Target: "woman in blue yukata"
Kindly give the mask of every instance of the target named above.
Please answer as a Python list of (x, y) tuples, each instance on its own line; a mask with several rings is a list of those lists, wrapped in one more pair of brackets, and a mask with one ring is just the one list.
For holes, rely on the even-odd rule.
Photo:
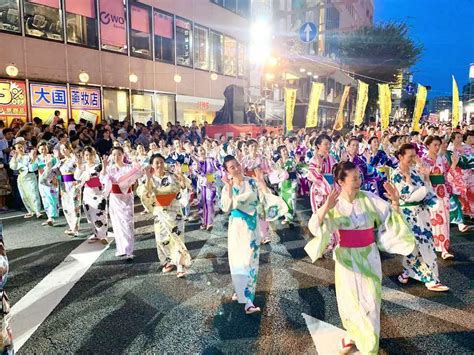
[(415, 146), (411, 144), (403, 144), (398, 152), (399, 166), (393, 173), (393, 182), (400, 195), (400, 209), (416, 238), (416, 249), (409, 255), (404, 257), (403, 262), (403, 273), (398, 277), (399, 283), (406, 284), (411, 278), (424, 283), (429, 291), (444, 292), (450, 289), (440, 282), (434, 244), (430, 215), (430, 208), (434, 208), (439, 203), (433, 191), (429, 177), (429, 169), (421, 165), (419, 159), (416, 154)]
[(234, 156), (229, 155), (224, 158), (223, 166), (229, 177), (225, 176), (222, 179), (224, 186), (221, 197), (222, 209), (226, 212), (230, 212), (228, 231), (228, 255), (231, 274), (235, 293), (231, 300), (244, 304), (246, 315), (261, 312), (260, 307), (255, 307), (254, 302), (257, 280), (261, 237), (258, 226), (258, 211), (263, 207), (267, 221), (274, 221), (288, 212), (288, 208), (283, 200), (279, 197), (272, 195), (264, 181), (262, 172), (255, 168), (255, 178), (245, 177), (241, 166)]

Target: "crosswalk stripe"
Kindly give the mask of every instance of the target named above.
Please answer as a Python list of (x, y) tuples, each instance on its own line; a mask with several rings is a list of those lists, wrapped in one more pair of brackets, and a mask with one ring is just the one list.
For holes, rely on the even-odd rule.
[[(474, 330), (474, 317), (471, 313), (439, 303), (415, 296), (405, 292), (398, 291), (388, 287), (382, 286), (382, 300), (391, 302), (403, 307), (452, 323), (470, 330)], [(330, 283), (334, 283), (334, 271), (319, 267), (315, 265), (300, 261), (296, 261), (292, 268), (294, 270), (314, 277)]]
[(98, 243), (91, 244), (85, 241), (70, 253), (59, 265), (13, 306), (11, 310), (12, 320), (12, 332), (14, 335), (14, 340), (15, 353), (19, 350), (77, 282), (85, 273), (97, 259), (108, 247)]
[(310, 333), (316, 348), (317, 353), (321, 355), (330, 355), (339, 353), (338, 345), (341, 341), (341, 340), (345, 335), (345, 331), (339, 328), (303, 313), (302, 315), (306, 322), (306, 324)]

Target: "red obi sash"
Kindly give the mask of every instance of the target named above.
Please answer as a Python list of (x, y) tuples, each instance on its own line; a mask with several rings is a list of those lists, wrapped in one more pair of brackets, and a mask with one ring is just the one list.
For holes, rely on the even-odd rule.
[[(122, 194), (122, 190), (120, 188), (118, 184), (112, 184), (111, 192), (115, 194)], [(131, 187), (130, 186), (127, 192), (127, 193), (131, 193), (132, 191)]]
[(375, 242), (374, 228), (368, 228), (370, 229), (358, 230), (339, 230), (340, 239), (339, 244), (340, 247), (351, 248), (359, 248), (368, 246)]
[(100, 180), (99, 177), (95, 176), (97, 177), (92, 177), (91, 179), (86, 182), (86, 186), (88, 186), (90, 188), (97, 188), (101, 186)]

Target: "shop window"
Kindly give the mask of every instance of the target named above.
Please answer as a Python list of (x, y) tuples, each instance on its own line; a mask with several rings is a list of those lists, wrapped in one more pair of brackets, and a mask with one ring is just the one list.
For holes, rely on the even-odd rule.
[(237, 76), (237, 43), (235, 39), (229, 37), (225, 37), (224, 42), (224, 75)]
[(174, 63), (174, 42), (173, 17), (169, 15), (154, 10), (154, 30), (155, 52), (155, 59), (171, 63)]
[(128, 91), (123, 90), (105, 89), (103, 91), (103, 97), (104, 117), (108, 120), (114, 120), (123, 121), (128, 118), (129, 114), (129, 106)]
[(211, 71), (222, 74), (223, 72), (224, 44), (224, 35), (211, 31), (211, 38), (210, 67)]
[(151, 8), (149, 7), (134, 5), (130, 5), (130, 38), (131, 54), (135, 56), (148, 59), (152, 59), (151, 40)]
[(66, 21), (67, 39), (68, 43), (71, 43), (83, 45), (94, 48), (98, 48), (98, 34), (97, 27), (98, 29), (96, 10), (96, 5), (95, 0), (85, 0), (81, 1), (71, 0), (65, 0)]
[(245, 46), (243, 43), (239, 43), (238, 48), (238, 76), (241, 77), (245, 76), (245, 52)]
[(193, 63), (192, 52), (192, 23), (184, 19), (176, 18), (176, 54), (177, 64), (192, 67)]
[(156, 94), (155, 97), (156, 121), (161, 125), (164, 130), (169, 122), (175, 125), (176, 121), (176, 113), (175, 96), (166, 94)]
[(21, 33), (20, 22), (19, 0), (5, 0), (0, 2), (0, 30)]
[(63, 27), (61, 11), (61, 5), (60, 0), (25, 0), (24, 5), (25, 31), (27, 35), (55, 40), (59, 41), (63, 41)]
[(123, 53), (127, 53), (127, 21), (125, 4), (124, 0), (99, 0), (100, 18), (101, 28), (100, 32), (101, 40), (101, 44), (103, 49), (115, 51)]
[(224, 6), (224, 0), (212, 0), (210, 1), (220, 6)]
[(142, 123), (146, 125), (148, 121), (152, 122), (155, 120), (154, 107), (154, 93), (136, 92), (132, 92), (132, 122), (134, 123), (138, 122)]
[(195, 68), (206, 70), (209, 70), (209, 30), (205, 28), (198, 26), (194, 26), (194, 58)]

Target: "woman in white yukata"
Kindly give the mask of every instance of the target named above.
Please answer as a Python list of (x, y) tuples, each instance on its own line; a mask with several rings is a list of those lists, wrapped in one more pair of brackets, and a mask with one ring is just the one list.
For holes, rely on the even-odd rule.
[(235, 293), (232, 297), (233, 301), (245, 304), (246, 315), (261, 312), (260, 307), (255, 307), (254, 302), (258, 270), (261, 235), (258, 231), (258, 210), (263, 207), (268, 221), (275, 220), (288, 212), (288, 208), (282, 199), (271, 194), (263, 179), (262, 171), (255, 169), (255, 179), (243, 175), (243, 169), (235, 157), (229, 155), (224, 158), (224, 168), (230, 176), (230, 181), (225, 175), (222, 179), (224, 186), (221, 199), (223, 212), (230, 212), (228, 231), (228, 253), (230, 269)]
[(134, 257), (133, 253), (134, 249), (134, 198), (132, 186), (143, 174), (141, 166), (136, 162), (132, 164), (124, 164), (124, 150), (119, 146), (112, 148), (112, 154), (113, 166), (108, 167), (108, 157), (104, 155), (102, 158), (102, 169), (100, 177), (101, 182), (104, 186), (104, 190), (105, 196), (109, 196), (109, 213), (117, 248), (116, 257), (125, 257), (127, 261), (132, 261)]
[(83, 156), (78, 161), (77, 168), (74, 175), (76, 180), (83, 186), (83, 208), (87, 219), (92, 228), (93, 234), (89, 239), (89, 243), (93, 243), (99, 241), (104, 245), (108, 244), (107, 236), (108, 226), (107, 200), (104, 194), (104, 190), (99, 176), (102, 168), (95, 149), (91, 147), (84, 147)]
[(328, 246), (333, 233), (337, 232), (339, 241), (334, 251), (336, 295), (339, 313), (347, 336), (341, 340), (340, 349), (342, 353), (349, 353), (355, 345), (362, 354), (377, 354), (379, 346), (382, 269), (379, 250), (391, 253), (409, 255), (415, 248), (414, 236), (398, 210), (399, 196), (393, 184), (385, 183), (386, 195), (392, 202), (393, 209), (388, 202), (372, 193), (360, 190), (361, 180), (357, 166), (351, 162), (340, 162), (334, 169), (334, 179), (341, 188), (341, 192), (331, 191), (323, 205), (312, 216), (308, 224), (309, 229), (315, 237), (304, 248), (313, 261), (320, 259)]
[[(63, 157), (59, 164), (59, 168), (61, 175), (61, 187), (60, 189), (61, 203), (66, 220), (69, 227), (64, 233), (71, 236), (77, 236), (79, 230), (81, 214), (81, 186), (74, 178), (74, 173), (76, 169), (76, 157), (74, 154), (74, 149), (70, 143), (65, 143), (60, 146), (60, 152)], [(56, 158), (59, 158), (59, 151), (55, 151)]]
[(181, 278), (186, 276), (186, 268), (190, 266), (191, 262), (191, 257), (184, 243), (184, 221), (175, 219), (180, 210), (181, 206), (178, 200), (180, 192), (187, 187), (190, 183), (182, 173), (180, 165), (175, 167), (176, 173), (173, 174), (165, 170), (165, 158), (160, 154), (153, 154), (150, 159), (150, 167), (146, 168), (146, 178), (136, 191), (145, 205), (155, 216), (154, 224), (155, 236), (158, 256), (163, 267), (162, 269), (163, 273), (171, 272), (175, 267), (177, 270), (176, 277)]

